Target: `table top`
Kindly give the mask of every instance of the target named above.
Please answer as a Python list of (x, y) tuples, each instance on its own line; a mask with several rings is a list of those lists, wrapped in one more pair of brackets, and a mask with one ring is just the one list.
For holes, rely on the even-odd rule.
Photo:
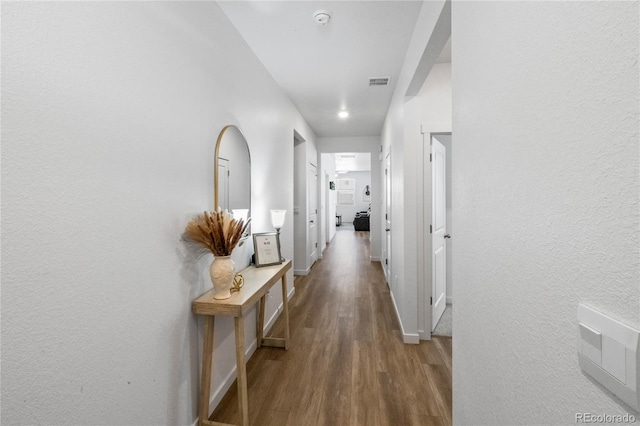
[(219, 315), (242, 316), (245, 311), (252, 307), (256, 301), (292, 267), (292, 260), (287, 260), (281, 264), (257, 268), (252, 265), (239, 272), (244, 276), (244, 284), (240, 291), (232, 293), (231, 298), (220, 300), (214, 299), (214, 289), (210, 290), (192, 302), (192, 309), (196, 314), (207, 315)]

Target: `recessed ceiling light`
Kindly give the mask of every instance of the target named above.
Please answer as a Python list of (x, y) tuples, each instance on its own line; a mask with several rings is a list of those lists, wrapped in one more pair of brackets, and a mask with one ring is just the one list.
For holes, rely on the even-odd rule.
[(340, 111), (338, 114), (339, 117), (344, 119), (345, 118), (349, 117), (349, 113), (350, 112), (342, 110), (344, 111)]

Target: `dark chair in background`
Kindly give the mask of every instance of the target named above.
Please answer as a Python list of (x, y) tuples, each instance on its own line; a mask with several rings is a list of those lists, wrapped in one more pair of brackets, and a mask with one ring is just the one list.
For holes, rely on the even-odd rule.
[(369, 205), (369, 209), (367, 211), (363, 211), (356, 213), (353, 223), (355, 231), (370, 231), (370, 217), (371, 205)]

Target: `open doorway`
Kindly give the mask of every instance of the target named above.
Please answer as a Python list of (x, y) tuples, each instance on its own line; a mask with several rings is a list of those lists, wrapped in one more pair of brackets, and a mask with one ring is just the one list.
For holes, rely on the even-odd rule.
[(429, 156), (431, 168), (431, 212), (429, 212), (431, 219), (430, 235), (431, 241), (430, 259), (424, 259), (431, 262), (431, 294), (430, 298), (431, 310), (431, 329), (433, 335), (452, 336), (452, 289), (453, 285), (452, 266), (452, 240), (451, 236), (453, 224), (452, 219), (452, 188), (451, 183), (452, 137), (451, 133), (432, 133)]
[(322, 250), (331, 242), (336, 232), (348, 231), (369, 233), (371, 229), (371, 207), (376, 193), (371, 170), (371, 152), (331, 152), (321, 154), (321, 175), (325, 177), (321, 189), (320, 200), (322, 200), (321, 239)]
[(293, 261), (294, 275), (308, 275), (313, 265), (319, 257), (319, 244), (320, 232), (318, 224), (319, 207), (322, 203), (318, 196), (319, 181), (318, 176), (318, 163), (315, 147), (294, 130), (294, 179), (293, 183), (294, 189), (294, 206), (293, 210), (294, 232), (294, 256)]
[(389, 152), (384, 159), (384, 175), (383, 179), (384, 189), (384, 201), (383, 205), (384, 215), (383, 223), (384, 223), (383, 247), (382, 265), (386, 281), (389, 286), (391, 285), (391, 214), (391, 202), (392, 198), (391, 193), (391, 152)]
[(294, 232), (294, 256), (293, 263), (295, 275), (307, 275), (310, 268), (309, 265), (307, 249), (308, 244), (307, 215), (307, 143), (298, 133), (294, 131), (294, 206), (293, 210)]
[(335, 214), (337, 231), (353, 231), (370, 232), (370, 217), (372, 194), (371, 163), (371, 153), (333, 153), (335, 164), (335, 176), (336, 210)]

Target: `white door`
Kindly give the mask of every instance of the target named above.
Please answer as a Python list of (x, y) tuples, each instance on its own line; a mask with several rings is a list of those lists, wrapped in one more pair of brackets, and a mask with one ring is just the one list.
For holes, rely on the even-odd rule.
[(446, 151), (444, 146), (440, 142), (431, 137), (431, 159), (432, 181), (432, 251), (431, 255), (432, 259), (432, 332), (438, 323), (446, 307), (446, 247), (445, 243), (446, 225)]
[(315, 165), (309, 163), (309, 180), (308, 178), (309, 186), (308, 190), (309, 198), (309, 221), (308, 226), (309, 230), (310, 266), (318, 259), (318, 234), (317, 219), (318, 215), (317, 204), (317, 169)]
[(386, 156), (385, 173), (385, 204), (384, 208), (385, 214), (385, 243), (383, 265), (385, 276), (388, 284), (391, 285), (391, 275), (390, 271), (391, 261), (390, 257), (391, 251), (391, 172), (390, 168), (391, 164), (391, 158), (390, 160), (391, 152)]
[(325, 219), (323, 223), (325, 231), (325, 243), (329, 244), (330, 240), (330, 236), (331, 224), (335, 224), (335, 215), (336, 214), (332, 213), (331, 204), (330, 178), (328, 174), (325, 174), (325, 181), (324, 185), (325, 197), (325, 210), (324, 208), (325, 215)]
[(222, 210), (228, 210), (229, 208), (229, 159), (219, 158), (218, 161), (218, 176), (219, 182), (215, 183), (218, 185), (218, 206), (215, 206), (216, 210), (219, 206)]

